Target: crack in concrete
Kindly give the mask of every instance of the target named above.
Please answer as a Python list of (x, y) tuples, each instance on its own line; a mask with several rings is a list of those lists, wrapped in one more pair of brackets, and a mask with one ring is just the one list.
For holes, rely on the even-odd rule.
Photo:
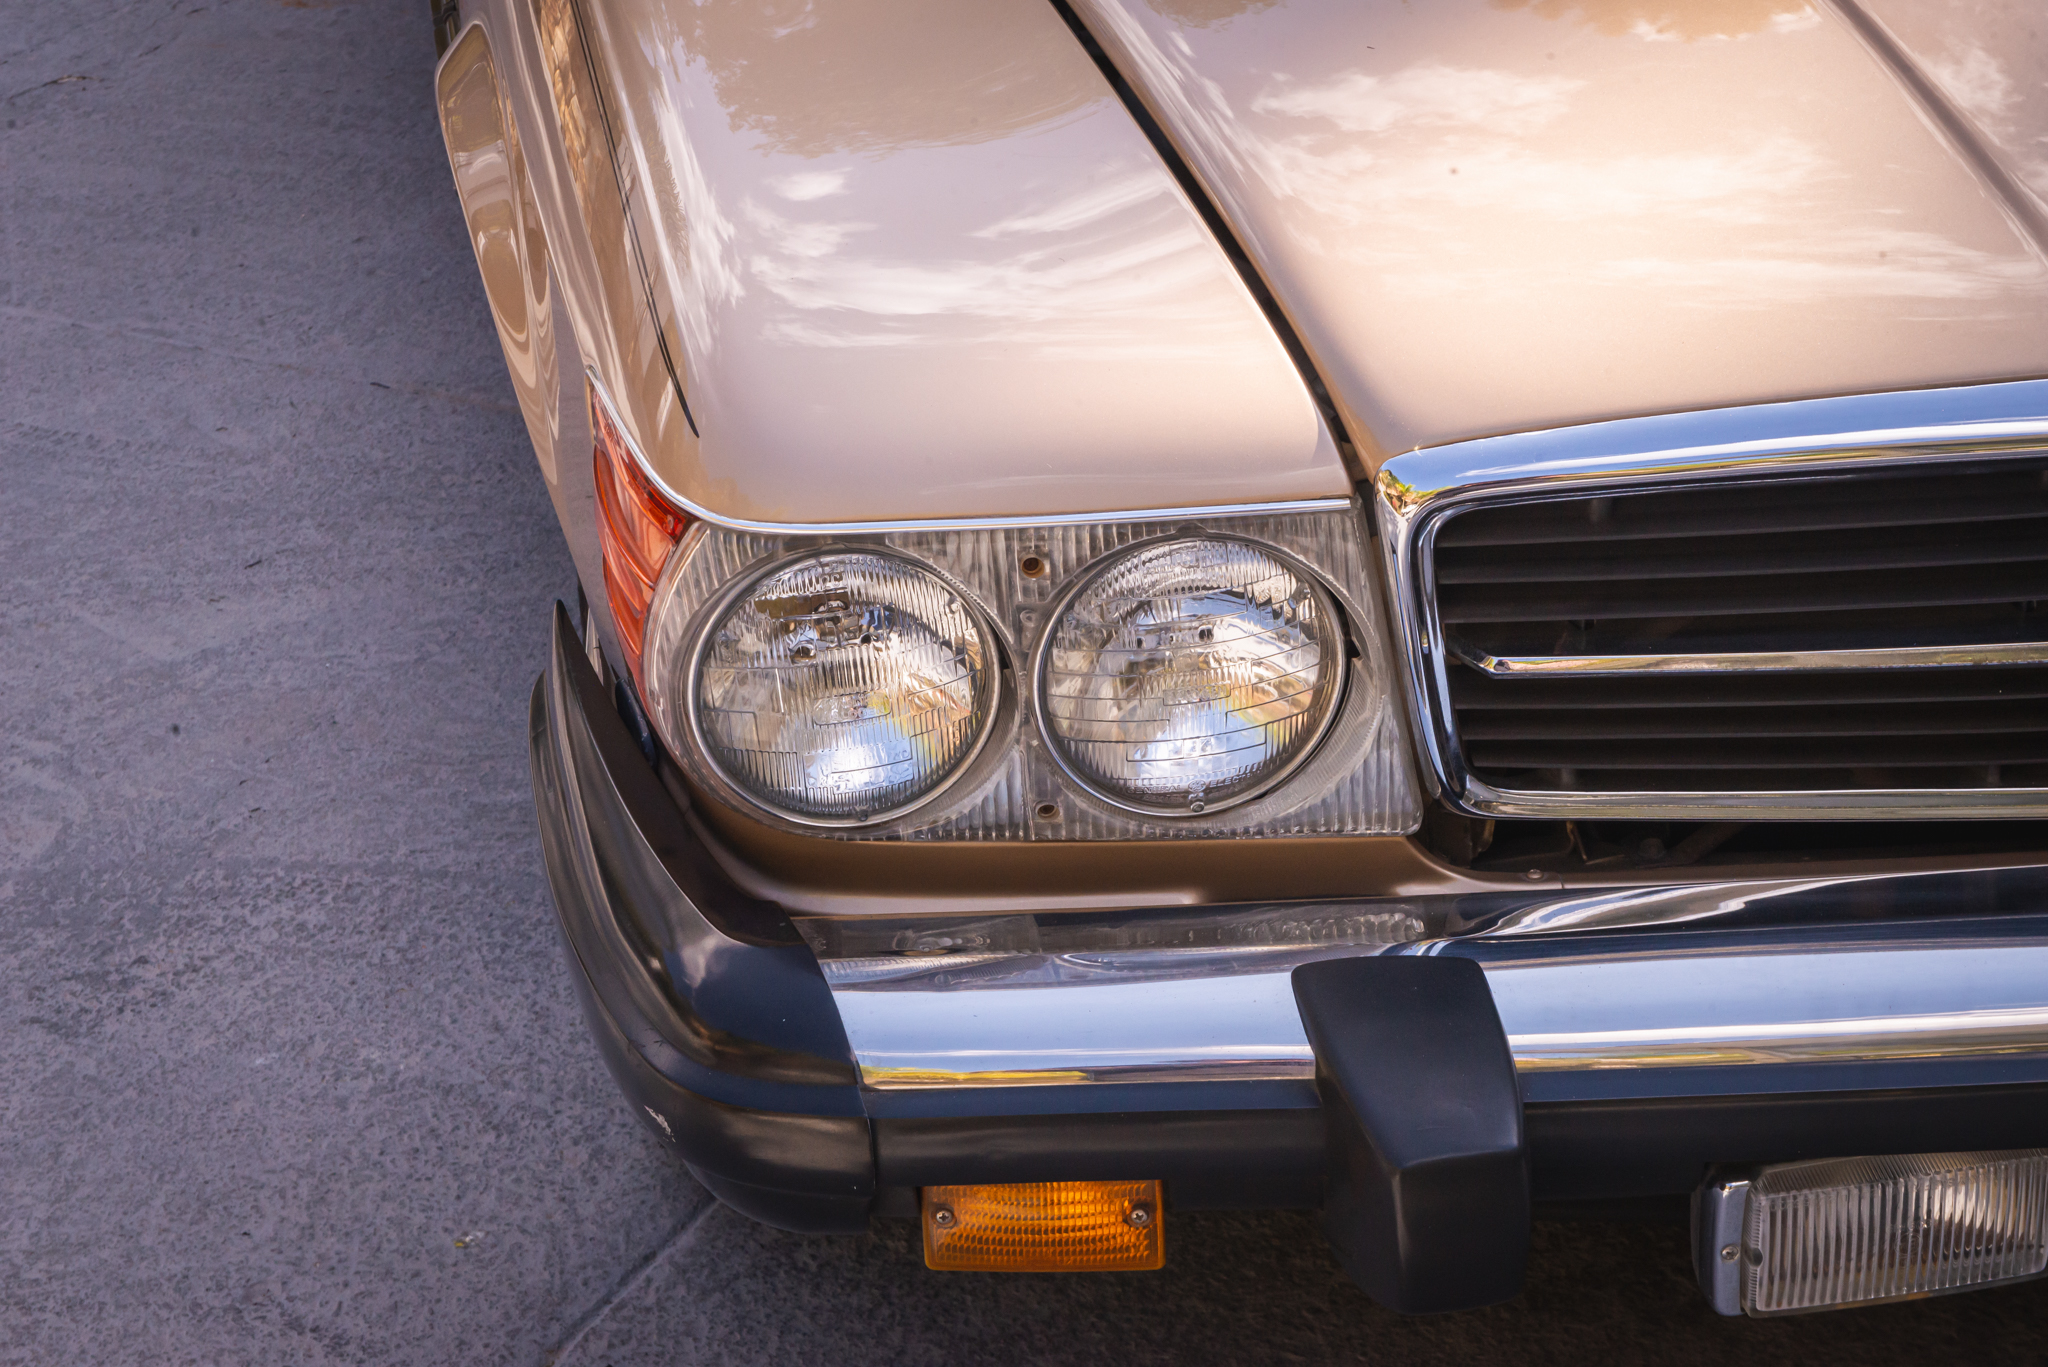
[(626, 1297), (647, 1281), (672, 1252), (684, 1246), (700, 1224), (721, 1203), (707, 1195), (705, 1203), (684, 1220), (657, 1248), (621, 1277), (600, 1301), (575, 1324), (564, 1338), (544, 1355), (543, 1361), (550, 1367), (561, 1367), (589, 1333)]
[(38, 84), (23, 88), (0, 98), (0, 103), (7, 103), (36, 91), (63, 84), (92, 81), (99, 78), (73, 72)]

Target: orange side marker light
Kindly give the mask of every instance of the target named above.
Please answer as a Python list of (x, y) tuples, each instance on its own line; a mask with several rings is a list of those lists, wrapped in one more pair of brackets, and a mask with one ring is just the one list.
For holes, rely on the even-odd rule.
[(630, 674), (639, 682), (647, 612), (669, 554), (691, 519), (667, 502), (641, 471), (621, 433), (593, 389), (586, 388), (594, 441), (594, 476), (604, 581)]
[(1157, 1270), (1164, 1262), (1160, 1182), (1151, 1180), (923, 1187), (921, 1220), (926, 1264), (934, 1270), (1027, 1272)]

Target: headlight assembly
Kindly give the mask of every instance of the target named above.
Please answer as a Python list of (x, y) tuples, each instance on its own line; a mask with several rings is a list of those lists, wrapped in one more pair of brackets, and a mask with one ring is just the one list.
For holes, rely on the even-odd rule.
[(711, 796), (786, 828), (861, 840), (1110, 840), (1411, 832), (1421, 811), (1367, 559), (1369, 535), (1351, 506), (1205, 518), (784, 537), (696, 523), (676, 547), (649, 609), (642, 683), (649, 712), (673, 756)]
[(1190, 815), (1225, 808), (1273, 786), (1311, 752), (1332, 716), (1343, 673), (1344, 643), (1335, 608), (1309, 572), (1290, 566), (1274, 552), (1245, 541), (1200, 537), (1172, 539), (1135, 548), (1099, 563), (1058, 610), (1042, 650), (1037, 692), (1040, 715), (1055, 753), (1080, 781), (1117, 804), (1166, 815)]
[(892, 555), (864, 551), (813, 554), (779, 566), (741, 590), (712, 622), (698, 651), (689, 720), (705, 753), (747, 796), (798, 820), (869, 821), (924, 798), (955, 774), (987, 736), (995, 693), (993, 642), (972, 607), (937, 575)]

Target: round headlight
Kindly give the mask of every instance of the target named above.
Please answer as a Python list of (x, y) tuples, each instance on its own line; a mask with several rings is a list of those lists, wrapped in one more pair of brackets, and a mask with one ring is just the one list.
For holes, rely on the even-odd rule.
[(1040, 659), (1039, 711), (1050, 743), (1073, 775), (1115, 803), (1162, 814), (1198, 814), (1248, 799), (1279, 781), (1309, 754), (1334, 712), (1346, 652), (1332, 601), (1307, 572), (1250, 542), (1202, 537), (1151, 544), (1112, 559), (1084, 581), (1059, 612)]
[(691, 706), (701, 746), (728, 779), (758, 801), (796, 818), (848, 823), (879, 819), (934, 792), (970, 760), (989, 730), (997, 688), (992, 642), (974, 609), (939, 576), (893, 556), (868, 551), (816, 554), (782, 566), (741, 592), (703, 639)]

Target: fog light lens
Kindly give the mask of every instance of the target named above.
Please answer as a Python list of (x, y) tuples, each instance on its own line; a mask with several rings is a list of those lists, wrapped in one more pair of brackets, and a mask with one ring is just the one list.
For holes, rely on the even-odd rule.
[(745, 590), (710, 631), (698, 665), (694, 718), (705, 750), (739, 788), (774, 809), (799, 818), (859, 822), (879, 819), (932, 793), (972, 758), (993, 720), (997, 673), (991, 640), (973, 609), (939, 575), (882, 552), (815, 554), (787, 564)]
[(1221, 538), (1189, 538), (1142, 546), (1111, 561), (1087, 580), (1060, 612), (1043, 655), (1039, 684), (1040, 709), (1053, 747), (1075, 777), (1118, 804), (1166, 815), (1195, 815), (1224, 808), (1269, 789), (1308, 756), (1335, 711), (1346, 651), (1334, 606), (1312, 576), (1255, 543)]
[(2039, 1276), (2048, 1269), (2048, 1149), (1826, 1160), (1766, 1167), (1748, 1185), (1740, 1242), (1701, 1252), (1703, 1263), (1719, 1262), (1740, 1279), (1740, 1308), (1752, 1316), (1769, 1316), (1920, 1297), (1978, 1288)]
[(1162, 1216), (1158, 1181), (1109, 1181), (924, 1187), (922, 1215), (926, 1264), (934, 1270), (1028, 1272), (1154, 1270), (1163, 1266)]

